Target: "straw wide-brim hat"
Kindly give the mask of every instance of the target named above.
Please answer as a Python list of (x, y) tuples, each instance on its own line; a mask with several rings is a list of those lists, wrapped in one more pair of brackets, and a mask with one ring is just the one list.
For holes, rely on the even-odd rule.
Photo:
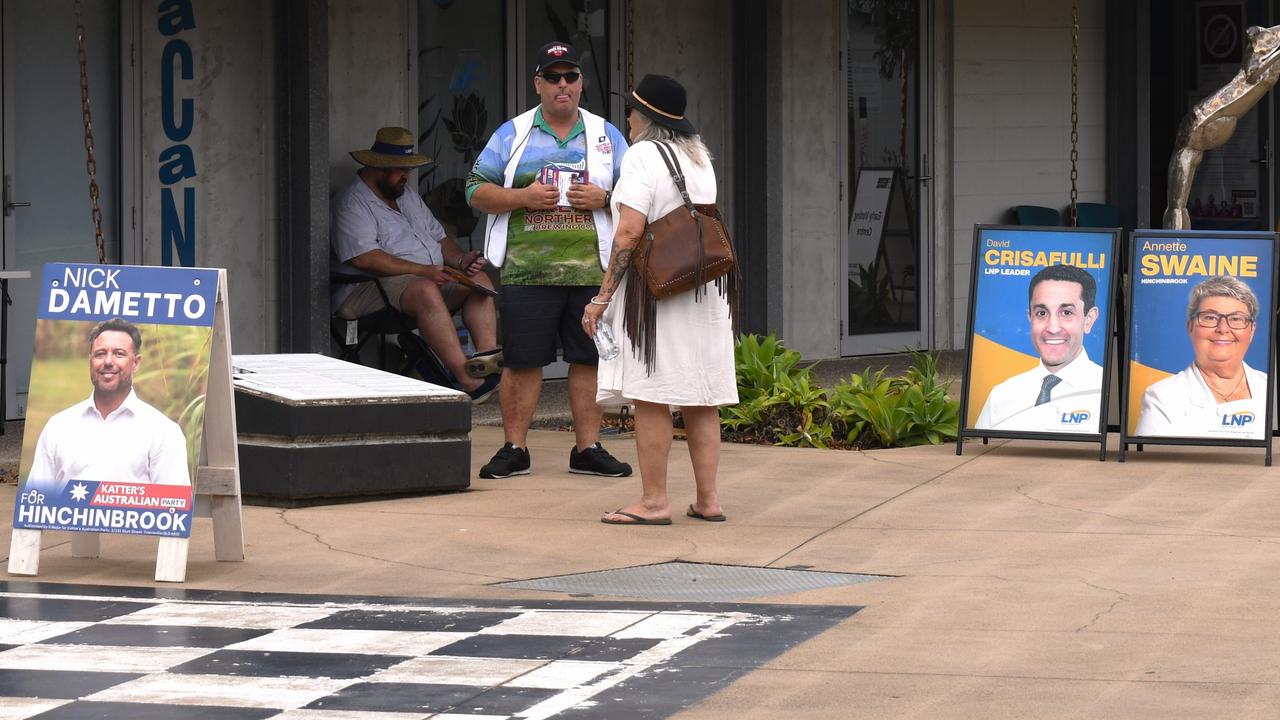
[(685, 116), (687, 104), (687, 96), (685, 88), (673, 78), (662, 75), (646, 74), (630, 93), (622, 96), (626, 104), (658, 124), (688, 135), (698, 134), (695, 127)]
[(371, 148), (351, 151), (350, 156), (363, 166), (378, 168), (416, 168), (432, 163), (432, 158), (415, 152), (414, 137), (408, 129), (401, 127), (385, 127), (378, 130), (375, 141)]

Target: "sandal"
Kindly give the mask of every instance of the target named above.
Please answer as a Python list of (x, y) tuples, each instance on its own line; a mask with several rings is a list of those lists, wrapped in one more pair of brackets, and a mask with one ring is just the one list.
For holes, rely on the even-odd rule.
[(501, 371), (504, 366), (504, 357), (501, 347), (493, 350), (475, 354), (465, 362), (465, 370), (469, 376), (480, 379)]

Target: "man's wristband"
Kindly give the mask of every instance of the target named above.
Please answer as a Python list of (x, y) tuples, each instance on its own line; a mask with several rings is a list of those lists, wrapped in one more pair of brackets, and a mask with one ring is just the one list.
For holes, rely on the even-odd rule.
[(606, 190), (605, 194), (605, 198), (604, 207), (607, 208), (610, 206), (612, 193), (611, 190)]

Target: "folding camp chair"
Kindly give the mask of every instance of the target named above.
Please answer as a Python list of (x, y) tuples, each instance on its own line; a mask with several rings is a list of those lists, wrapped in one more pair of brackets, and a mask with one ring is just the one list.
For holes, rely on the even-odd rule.
[(335, 313), (331, 316), (331, 335), (338, 348), (339, 359), (364, 365), (362, 352), (371, 341), (376, 341), (378, 368), (404, 375), (415, 375), (428, 382), (447, 387), (455, 387), (453, 378), (436, 355), (416, 331), (413, 319), (393, 307), (379, 278), (336, 273), (330, 276), (330, 284), (354, 284), (374, 281), (384, 304), (379, 310), (353, 320), (342, 318)]

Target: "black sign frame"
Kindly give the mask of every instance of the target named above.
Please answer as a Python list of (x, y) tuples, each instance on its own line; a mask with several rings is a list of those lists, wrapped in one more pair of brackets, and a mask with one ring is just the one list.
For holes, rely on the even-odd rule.
[[(1276, 352), (1277, 292), (1280, 275), (1280, 246), (1275, 232), (1248, 231), (1153, 230), (1140, 229), (1131, 232), (1127, 255), (1132, 280), (1125, 298), (1125, 357), (1119, 358), (1125, 370), (1121, 375), (1121, 415), (1119, 461), (1125, 463), (1128, 446), (1133, 443), (1142, 452), (1144, 445), (1166, 445), (1263, 448), (1265, 452), (1264, 466), (1272, 466), (1272, 446), (1276, 390), (1275, 371)], [(1133, 359), (1135, 326), (1133, 304), (1139, 290), (1138, 248), (1141, 241), (1148, 238), (1167, 240), (1181, 238), (1201, 240), (1254, 240), (1266, 245), (1271, 254), (1271, 262), (1269, 302), (1259, 307), (1259, 314), (1267, 314), (1270, 319), (1266, 341), (1267, 353), (1267, 387), (1264, 394), (1265, 416), (1263, 439), (1211, 437), (1139, 435), (1129, 433), (1130, 401), (1132, 374), (1130, 367)]]
[[(1106, 420), (1112, 371), (1115, 360), (1115, 345), (1117, 314), (1114, 310), (1118, 289), (1119, 269), (1120, 228), (1086, 228), (980, 224), (974, 226), (974, 237), (966, 331), (966, 359), (962, 383), (961, 402), (957, 433), (956, 454), (961, 456), (965, 437), (982, 438), (984, 445), (992, 438), (1023, 439), (1097, 443), (1099, 447), (1099, 461), (1105, 461), (1108, 430)], [(1106, 249), (1110, 257), (1104, 270), (1108, 281), (1104, 307), (1100, 307), (1097, 321), (1102, 323), (1103, 350), (1101, 363), (1103, 375), (1100, 391), (1098, 431), (1091, 433), (1004, 430), (969, 426), (968, 421), (971, 387), (974, 371), (974, 341), (980, 290), (979, 283), (984, 234), (991, 231), (1014, 232), (1028, 234), (1106, 234), (1111, 236)], [(1095, 298), (1095, 305), (1101, 305), (1104, 298)]]

